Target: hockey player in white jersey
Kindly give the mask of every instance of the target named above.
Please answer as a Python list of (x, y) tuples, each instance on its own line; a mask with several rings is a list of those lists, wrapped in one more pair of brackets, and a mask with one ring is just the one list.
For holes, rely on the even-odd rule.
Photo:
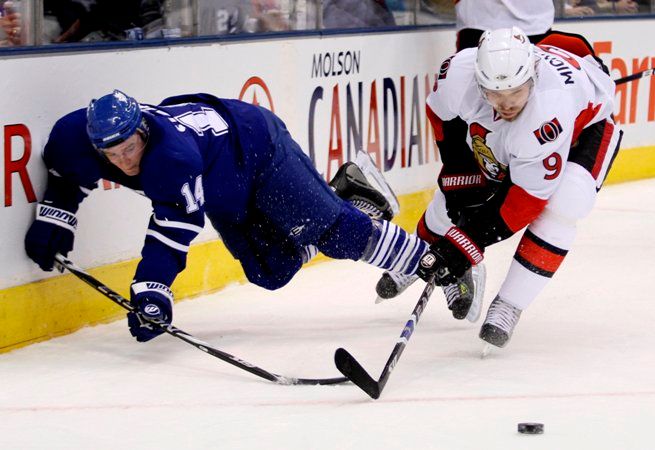
[(433, 90), (427, 100), (427, 108), (444, 163), (439, 179), (440, 187), (417, 226), (419, 236), (433, 244), (421, 261), (419, 275), (424, 278), (434, 276), (442, 286), (462, 278), (472, 266), (482, 262), (485, 247), (507, 238), (526, 227), (504, 282), (489, 308), (480, 332), (481, 339), (501, 348), (507, 344), (523, 310), (528, 307), (558, 269), (574, 240), (577, 221), (590, 212), (619, 147), (622, 133), (613, 121), (615, 84), (584, 38), (560, 33), (551, 34), (534, 47), (519, 28), (485, 31), (477, 48), (463, 50), (443, 63)]

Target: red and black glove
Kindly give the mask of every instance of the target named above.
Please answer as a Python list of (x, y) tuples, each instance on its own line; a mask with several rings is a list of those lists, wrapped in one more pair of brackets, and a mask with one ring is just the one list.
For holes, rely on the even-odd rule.
[(460, 228), (452, 226), (448, 231), (444, 237), (431, 245), (429, 250), (422, 256), (416, 274), (427, 282), (433, 278), (438, 285), (446, 285), (454, 283), (459, 278), (470, 268), (472, 264), (479, 264), (483, 259), (483, 250), (465, 233)]

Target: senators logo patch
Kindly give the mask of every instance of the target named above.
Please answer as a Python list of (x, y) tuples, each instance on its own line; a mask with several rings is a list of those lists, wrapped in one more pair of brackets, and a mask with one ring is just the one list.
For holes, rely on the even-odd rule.
[(453, 57), (454, 56), (451, 56), (443, 62), (440, 68), (438, 76), (438, 80), (441, 80), (446, 78), (447, 72), (450, 66), (451, 61)]
[(538, 129), (533, 131), (534, 134), (541, 145), (551, 142), (555, 141), (563, 131), (562, 127), (557, 118), (553, 118), (553, 119), (549, 121), (542, 124)]

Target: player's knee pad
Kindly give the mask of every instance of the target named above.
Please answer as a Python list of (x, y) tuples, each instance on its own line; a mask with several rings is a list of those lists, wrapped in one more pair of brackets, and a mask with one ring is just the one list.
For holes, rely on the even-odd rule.
[(530, 230), (541, 239), (561, 249), (569, 249), (575, 237), (577, 222), (588, 215), (594, 205), (597, 193), (594, 180), (586, 170), (577, 164), (569, 163), (558, 188), (548, 201), (547, 206), (537, 219), (529, 226)]
[(364, 252), (372, 231), (372, 221), (367, 215), (357, 209), (349, 203), (344, 201), (342, 207), (340, 214), (332, 225), (320, 238), (316, 245), (323, 254), (332, 258), (339, 259), (346, 259), (359, 260)]
[(298, 272), (302, 265), (302, 258), (300, 253), (289, 251), (272, 251), (265, 254), (251, 254), (242, 256), (240, 262), (248, 280), (252, 283), (268, 290), (276, 290), (286, 285), (294, 276)]
[(555, 192), (548, 201), (546, 209), (557, 215), (570, 220), (576, 221), (585, 217), (590, 213), (595, 203), (597, 193), (595, 181), (589, 172), (579, 165), (575, 163), (569, 163), (562, 176), (560, 184)]

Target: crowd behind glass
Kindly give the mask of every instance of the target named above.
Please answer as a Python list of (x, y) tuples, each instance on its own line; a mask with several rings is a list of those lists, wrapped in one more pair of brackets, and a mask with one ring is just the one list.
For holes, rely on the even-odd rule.
[[(450, 0), (48, 0), (0, 0), (0, 47), (9, 47), (80, 42), (115, 41), (226, 35), (348, 28), (446, 24), (455, 22), (454, 1)], [(558, 17), (580, 17), (606, 15), (631, 15), (655, 13), (655, 0), (554, 0)]]

